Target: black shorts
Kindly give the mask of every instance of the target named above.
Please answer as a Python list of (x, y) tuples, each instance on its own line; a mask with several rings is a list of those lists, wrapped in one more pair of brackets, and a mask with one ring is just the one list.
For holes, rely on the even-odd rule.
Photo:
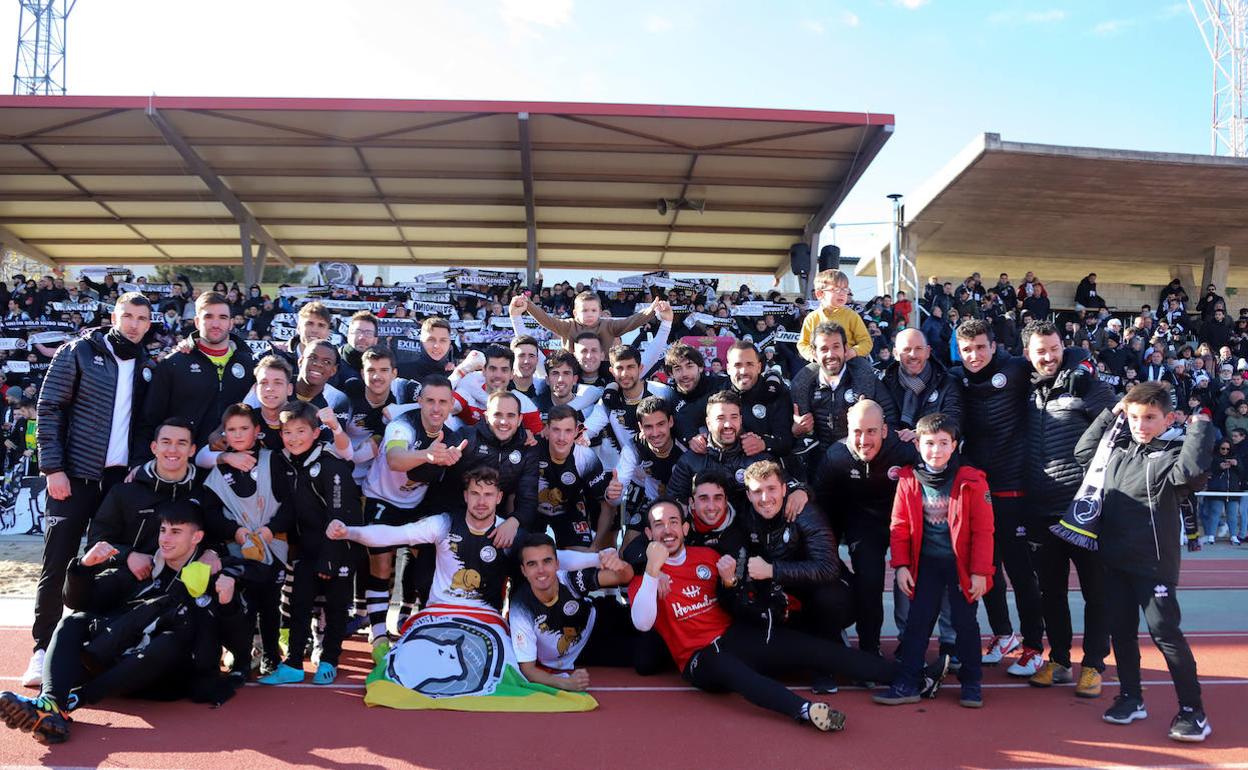
[[(404, 508), (385, 501), (365, 496), (363, 510), (365, 525), (375, 525), (398, 526), (415, 522), (418, 518), (415, 508)], [(371, 554), (387, 553), (394, 551), (396, 547), (369, 547), (367, 551)]]
[(563, 514), (558, 516), (546, 517), (545, 521), (553, 532), (556, 544), (558, 549), (577, 548), (589, 548), (593, 543), (595, 534), (593, 528), (584, 516), (572, 514)]

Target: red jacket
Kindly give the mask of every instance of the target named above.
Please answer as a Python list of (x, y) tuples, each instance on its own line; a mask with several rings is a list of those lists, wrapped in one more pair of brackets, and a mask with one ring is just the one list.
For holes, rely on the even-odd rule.
[[(948, 518), (961, 590), (969, 599), (971, 574), (987, 576), (987, 588), (991, 589), (994, 572), (994, 518), (988, 482), (983, 471), (964, 465), (957, 470), (951, 491)], [(900, 469), (891, 522), (891, 563), (894, 568), (907, 567), (916, 581), (923, 537), (923, 511), (921, 486), (910, 466)]]

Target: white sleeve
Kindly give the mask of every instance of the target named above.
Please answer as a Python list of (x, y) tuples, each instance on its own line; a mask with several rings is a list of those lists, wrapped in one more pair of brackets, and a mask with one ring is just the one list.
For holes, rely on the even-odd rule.
[(653, 627), (657, 616), (657, 599), (658, 579), (646, 573), (631, 605), (630, 613), (633, 626), (640, 631), (648, 631)]
[[(632, 434), (629, 433), (621, 418), (617, 417), (615, 411), (607, 413), (608, 417), (609, 423), (618, 443), (621, 447), (632, 442)], [(603, 411), (606, 411), (604, 406)]]
[(194, 459), (195, 464), (199, 467), (207, 469), (211, 469), (215, 467), (222, 452), (213, 451), (206, 443), (197, 453)]
[(607, 412), (599, 400), (593, 407), (585, 417), (585, 433), (588, 438), (592, 439), (599, 435), (606, 426), (608, 421)]
[(622, 445), (617, 469), (619, 480), (626, 486), (638, 483), (637, 472), (640, 466), (639, 459), (635, 445), (631, 441)]
[(243, 401), (246, 405), (253, 407), (253, 409), (260, 409), (261, 405), (255, 390), (254, 385), (246, 395)]
[(418, 522), (398, 526), (378, 525), (369, 525), (361, 527), (348, 527), (348, 539), (369, 547), (387, 547), (404, 545), (427, 544), (435, 543), (446, 535), (449, 530), (449, 518), (445, 514), (426, 518)]
[(556, 553), (559, 569), (568, 572), (584, 569), (598, 568), (600, 564), (600, 558), (598, 552), (593, 552), (566, 550), (558, 550)]
[(655, 366), (661, 363), (668, 348), (668, 342), (673, 322), (662, 319), (654, 337), (645, 344), (641, 353), (640, 371), (642, 377), (647, 376)]

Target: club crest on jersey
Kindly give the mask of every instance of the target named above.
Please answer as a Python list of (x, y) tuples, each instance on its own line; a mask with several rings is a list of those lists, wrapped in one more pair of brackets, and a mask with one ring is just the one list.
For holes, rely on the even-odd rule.
[(899, 479), (900, 471), (900, 466), (891, 466), (887, 472), (887, 477), (892, 481), (896, 481)]
[(853, 389), (850, 388), (845, 391), (844, 398), (847, 403), (854, 403), (857, 399), (857, 395)]
[(765, 418), (766, 414), (766, 407), (762, 404), (755, 404), (751, 410), (755, 418), (761, 419)]
[(575, 475), (569, 471), (565, 471), (560, 478), (562, 483), (566, 485), (570, 485), (575, 483), (576, 479)]
[(496, 559), (497, 555), (496, 549), (490, 545), (485, 545), (480, 550), (479, 555), (482, 561), (486, 563), (491, 563)]
[(152, 379), (152, 369), (145, 367), (142, 370), (142, 376), (145, 382), (150, 382)]
[(790, 530), (787, 526), (783, 531), (782, 535), (782, 539), (785, 544), (789, 543), (791, 538)]
[(240, 379), (244, 378), (245, 370), (241, 363), (235, 362), (231, 368), (231, 373), (234, 378)]
[(1007, 383), (1007, 378), (1005, 374), (1000, 372), (992, 376), (991, 383), (995, 388), (1000, 389), (1004, 388)]
[(580, 609), (578, 601), (570, 600), (563, 604), (563, 611), (566, 616), (571, 616), (576, 614)]
[(309, 476), (313, 478), (318, 477), (321, 471), (321, 467), (319, 463), (314, 463), (309, 469)]
[(519, 464), (521, 460), (521, 454), (519, 450), (512, 450), (509, 455), (508, 459), (511, 464)]
[(939, 391), (933, 391), (927, 399), (928, 403), (935, 403), (939, 396)]
[(740, 484), (744, 484), (745, 474), (745, 469), (738, 469), (735, 473), (735, 477), (736, 481)]
[(710, 567), (707, 565), (703, 564), (697, 566), (695, 572), (698, 578), (704, 580), (710, 579), (712, 573)]

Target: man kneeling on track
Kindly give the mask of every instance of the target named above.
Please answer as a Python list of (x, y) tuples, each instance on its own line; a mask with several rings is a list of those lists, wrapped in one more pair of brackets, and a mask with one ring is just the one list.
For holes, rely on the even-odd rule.
[(69, 713), (78, 707), (96, 703), (105, 698), (133, 693), (164, 700), (188, 695), (198, 702), (222, 703), (233, 695), (233, 686), (219, 673), (220, 639), (229, 623), (246, 622), (235, 598), (235, 574), (241, 575), (241, 566), (232, 566), (222, 573), (220, 561), (212, 551), (202, 551), (203, 532), (198, 505), (188, 501), (167, 505), (160, 513), (159, 547), (151, 575), (136, 585), (127, 567), (99, 570), (117, 551), (108, 542), (98, 542), (68, 567), (65, 589), (66, 606), (77, 611), (61, 620), (53, 636), (45, 660), (41, 693), (32, 699), (9, 692), (0, 693), (0, 717), (8, 727), (33, 733), (36, 740), (44, 744), (63, 743), (69, 738)]
[[(701, 690), (739, 692), (752, 703), (813, 725), (821, 731), (838, 731), (844, 728), (845, 716), (825, 703), (805, 700), (768, 675), (795, 669), (813, 669), (823, 676), (843, 675), (858, 681), (891, 682), (897, 672), (897, 664), (869, 653), (841, 646), (776, 624), (734, 620), (727, 607), (738, 600), (737, 560), (708, 548), (684, 546), (690, 526), (677, 500), (662, 496), (648, 506), (646, 534), (650, 541), (644, 575), (633, 578), (629, 589), (633, 625), (642, 632), (656, 627), (686, 679)], [(939, 675), (925, 680), (924, 694), (931, 698), (939, 687)], [(670, 579), (670, 590), (660, 600), (658, 590), (661, 574)]]

